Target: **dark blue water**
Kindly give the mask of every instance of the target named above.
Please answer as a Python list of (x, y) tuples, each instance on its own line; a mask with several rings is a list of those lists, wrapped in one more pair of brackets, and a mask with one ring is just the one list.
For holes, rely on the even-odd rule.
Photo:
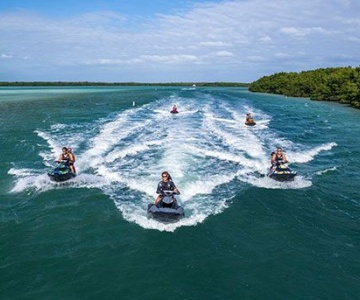
[[(338, 104), (252, 93), (240, 88), (170, 88), (166, 87), (88, 88), (0, 88), (0, 134), (1, 138), (0, 175), (0, 249), (1, 258), (0, 292), (3, 299), (360, 299), (359, 241), (360, 237), (359, 181), (360, 157), (360, 111)], [(186, 211), (185, 218), (174, 224), (164, 224), (148, 218), (146, 212), (147, 204), (154, 201), (157, 184), (163, 170), (169, 171), (182, 194), (177, 199)], [(50, 182), (47, 175), (61, 151), (62, 146), (72, 147), (76, 155), (77, 177), (68, 182), (59, 184)], [(281, 183), (260, 175), (267, 172), (271, 152), (281, 145), (290, 162), (290, 167), (299, 173), (293, 182)], [(258, 125), (252, 127), (244, 126), (246, 112), (251, 112)], [(175, 115), (168, 113), (174, 103), (181, 113)]]

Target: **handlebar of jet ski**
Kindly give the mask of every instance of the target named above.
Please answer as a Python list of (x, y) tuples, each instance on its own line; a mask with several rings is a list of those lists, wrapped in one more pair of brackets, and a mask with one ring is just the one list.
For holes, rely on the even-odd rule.
[(179, 195), (180, 193), (181, 192), (177, 192), (170, 190), (163, 190), (163, 194), (168, 196), (173, 195)]
[(54, 162), (59, 164), (62, 163), (66, 163), (69, 161), (65, 160), (59, 160), (61, 161), (57, 160)]

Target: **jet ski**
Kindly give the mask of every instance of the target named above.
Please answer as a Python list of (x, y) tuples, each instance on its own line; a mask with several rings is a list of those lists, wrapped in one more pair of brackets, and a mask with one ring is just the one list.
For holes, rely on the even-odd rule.
[(256, 123), (249, 112), (248, 114), (247, 112), (246, 116), (245, 125), (249, 126), (253, 126), (257, 124)]
[(253, 122), (245, 122), (245, 125), (248, 126), (252, 126), (256, 125), (256, 122), (252, 121)]
[(257, 124), (256, 123), (252, 117), (247, 117), (245, 123), (245, 125), (249, 126), (253, 126)]
[(67, 163), (67, 161), (60, 161), (53, 171), (49, 173), (48, 174), (49, 177), (51, 181), (58, 182), (62, 182), (70, 179), (76, 176), (77, 175), (73, 173)]
[(247, 121), (246, 120), (245, 125), (249, 126), (253, 126), (256, 125), (256, 122), (252, 120), (253, 121)]
[(296, 171), (292, 171), (287, 165), (283, 163), (279, 163), (279, 164), (275, 166), (275, 169), (272, 168), (268, 174), (268, 178), (269, 177), (275, 180), (283, 182), (284, 181), (292, 181), (297, 174), (297, 172)]
[(179, 206), (174, 196), (175, 193), (172, 191), (164, 191), (162, 198), (157, 204), (149, 204), (147, 210), (149, 218), (152, 218), (162, 222), (168, 223), (175, 222), (184, 217), (185, 213), (183, 207)]

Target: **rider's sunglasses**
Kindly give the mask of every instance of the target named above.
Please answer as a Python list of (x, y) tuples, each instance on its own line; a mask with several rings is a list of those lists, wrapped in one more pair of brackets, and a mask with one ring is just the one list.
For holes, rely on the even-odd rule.
[(163, 178), (167, 178), (169, 176), (167, 175), (162, 175)]

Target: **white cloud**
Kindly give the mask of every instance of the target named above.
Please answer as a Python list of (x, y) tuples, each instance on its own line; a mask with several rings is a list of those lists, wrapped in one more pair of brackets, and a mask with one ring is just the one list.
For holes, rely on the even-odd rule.
[(139, 57), (139, 59), (144, 61), (145, 62), (153, 62), (160, 63), (173, 64), (187, 62), (193, 62), (197, 60), (197, 57), (193, 55), (175, 54), (171, 55), (143, 55)]
[(348, 41), (353, 42), (359, 43), (360, 41), (360, 37), (353, 36), (349, 36), (348, 39)]
[(249, 61), (262, 62), (263, 62), (267, 60), (267, 58), (262, 56), (248, 56), (245, 58)]
[(274, 56), (278, 58), (289, 58), (294, 56), (288, 53), (278, 52), (280, 53), (275, 53)]
[(90, 65), (116, 65), (124, 63), (122, 60), (117, 59), (113, 59), (101, 58), (102, 59), (98, 59), (90, 61), (85, 62), (85, 64)]
[(269, 36), (263, 36), (262, 38), (261, 36), (259, 40), (264, 43), (269, 43), (273, 41), (273, 39)]
[(294, 36), (302, 36), (300, 37), (306, 36), (312, 34), (325, 34), (330, 33), (320, 27), (302, 28), (288, 27), (284, 27), (286, 28), (282, 28), (279, 30), (283, 33)]
[(201, 47), (202, 46), (209, 47), (224, 47), (232, 45), (229, 43), (225, 43), (221, 41), (203, 41), (205, 42), (200, 42)]
[(213, 56), (220, 57), (233, 57), (234, 55), (234, 54), (228, 51), (222, 50), (224, 51), (220, 51), (212, 53)]
[(0, 58), (5, 59), (11, 59), (13, 56), (12, 55), (2, 54), (1, 54)]

